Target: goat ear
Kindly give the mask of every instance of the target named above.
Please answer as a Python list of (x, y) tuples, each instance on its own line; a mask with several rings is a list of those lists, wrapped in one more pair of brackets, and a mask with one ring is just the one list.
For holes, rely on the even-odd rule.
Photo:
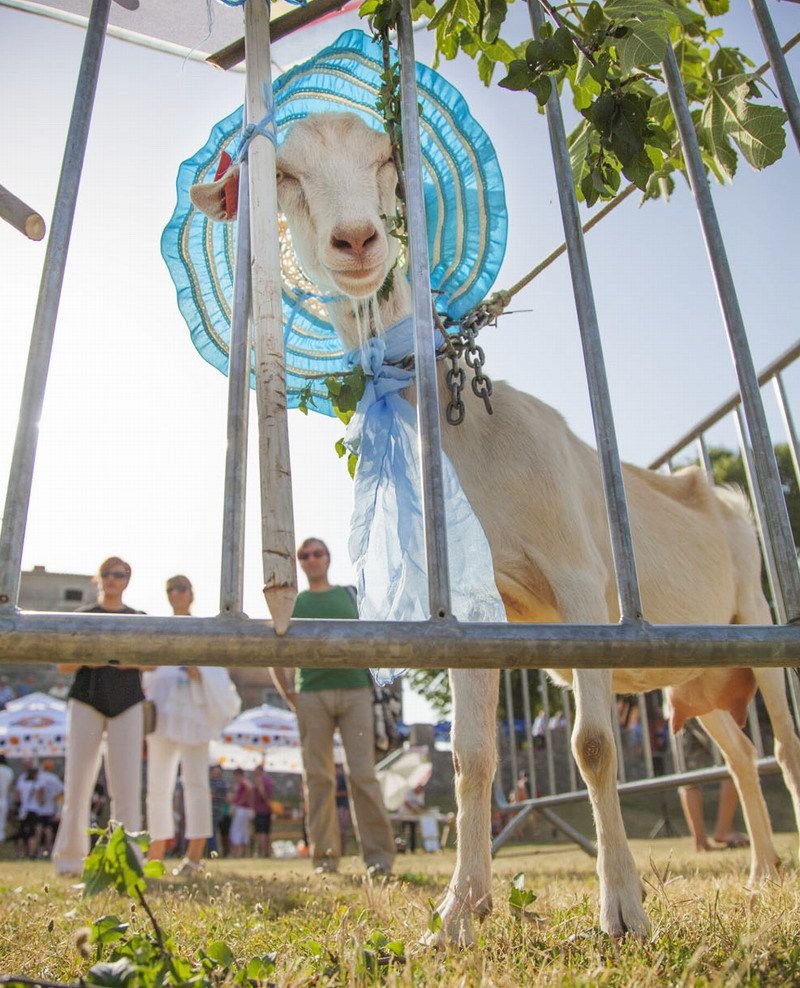
[(223, 151), (214, 181), (210, 183), (202, 183), (191, 186), (189, 192), (190, 198), (194, 206), (214, 221), (230, 221), (236, 219), (238, 210), (239, 166), (233, 164), (230, 155)]

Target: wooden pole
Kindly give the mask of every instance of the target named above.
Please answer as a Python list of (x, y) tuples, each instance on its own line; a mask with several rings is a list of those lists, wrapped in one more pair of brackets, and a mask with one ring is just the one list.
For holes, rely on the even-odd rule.
[[(297, 580), (286, 396), (275, 154), (275, 146), (266, 138), (258, 134), (250, 144), (248, 152), (250, 204), (252, 311), (254, 319), (262, 524), (262, 551), (265, 599), (277, 635), (283, 635), (288, 628), (297, 595)], [(266, 0), (248, 0), (245, 6), (247, 120), (257, 124), (266, 114), (264, 91), (271, 92), (269, 6)]]
[(46, 226), (42, 217), (0, 184), (0, 217), (9, 223), (30, 239), (36, 241), (42, 240), (45, 234)]

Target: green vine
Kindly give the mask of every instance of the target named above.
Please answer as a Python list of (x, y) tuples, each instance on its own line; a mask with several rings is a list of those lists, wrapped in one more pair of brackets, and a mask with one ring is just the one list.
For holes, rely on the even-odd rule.
[[(411, 8), (414, 19), (426, 18), (437, 39), (434, 66), (463, 52), (475, 61), (480, 78), (488, 87), (499, 66), (504, 73), (498, 84), (505, 89), (533, 94), (541, 110), (554, 82), (560, 92), (567, 82), (576, 108), (584, 118), (568, 138), (577, 198), (589, 205), (616, 196), (623, 176), (642, 190), (645, 199), (669, 196), (674, 187), (674, 173), (684, 169), (674, 117), (665, 89), (661, 65), (669, 45), (673, 46), (692, 110), (705, 168), (721, 182), (734, 178), (740, 153), (753, 168), (762, 169), (779, 159), (785, 147), (785, 113), (781, 108), (760, 102), (761, 91), (752, 70), (754, 63), (738, 49), (721, 44), (722, 29), (709, 27), (708, 20), (729, 10), (729, 0), (615, 0), (555, 3), (537, 0), (548, 19), (535, 35), (513, 46), (500, 36), (511, 0), (420, 0)], [(399, 15), (399, 0), (367, 0), (360, 9), (376, 37), (386, 44)], [(396, 97), (389, 94), (390, 78), (381, 98), (395, 127)]]

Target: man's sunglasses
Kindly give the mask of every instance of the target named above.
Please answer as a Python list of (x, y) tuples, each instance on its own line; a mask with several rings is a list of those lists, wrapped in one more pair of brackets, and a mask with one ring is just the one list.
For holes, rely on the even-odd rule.
[(179, 584), (175, 584), (177, 585), (172, 585), (167, 588), (167, 593), (176, 592), (187, 592), (191, 590), (191, 588), (189, 585)]
[(118, 570), (105, 570), (100, 573), (101, 578), (106, 578), (113, 577), (119, 579), (127, 579), (129, 575), (126, 571)]
[(312, 550), (298, 553), (298, 558), (300, 561), (304, 561), (312, 557), (315, 558), (321, 558), (327, 555), (326, 550)]

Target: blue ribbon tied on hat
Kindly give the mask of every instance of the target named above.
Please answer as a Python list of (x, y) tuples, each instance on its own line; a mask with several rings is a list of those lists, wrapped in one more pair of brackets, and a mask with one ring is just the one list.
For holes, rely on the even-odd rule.
[[(351, 366), (361, 363), (367, 376), (365, 392), (348, 427), (347, 444), (360, 455), (355, 475), (354, 503), (349, 549), (356, 576), (360, 618), (382, 621), (422, 621), (430, 618), (423, 518), (423, 505), (416, 409), (400, 395), (414, 379), (414, 372), (391, 364), (413, 351), (413, 319), (409, 316), (347, 356)], [(458, 620), (466, 622), (506, 622), (505, 610), (493, 578), (493, 565), (488, 541), (447, 456), (442, 453), (452, 612)], [(405, 670), (380, 668), (370, 670), (379, 686), (388, 684)]]

